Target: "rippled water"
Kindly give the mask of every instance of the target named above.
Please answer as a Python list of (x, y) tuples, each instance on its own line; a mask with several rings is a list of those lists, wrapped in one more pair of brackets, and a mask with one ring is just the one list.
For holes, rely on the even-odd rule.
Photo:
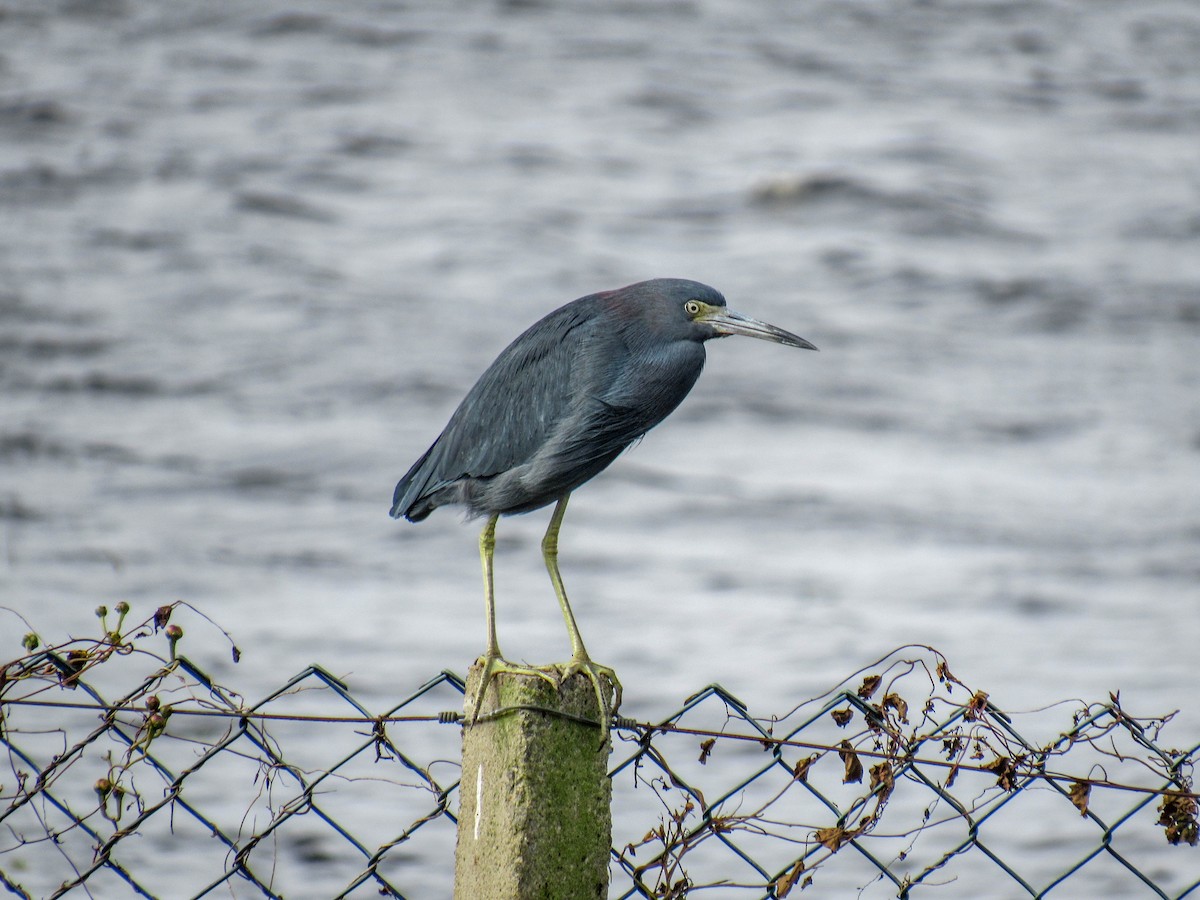
[[(699, 686), (718, 680), (764, 715), (783, 711), (906, 641), (938, 646), (961, 679), (1013, 710), (1117, 691), (1134, 714), (1182, 708), (1174, 744), (1200, 736), (1195, 667), (1200, 621), (1200, 12), (1192, 2), (896, 2), (348, 3), (24, 2), (0, 10), (0, 600), (47, 636), (89, 632), (96, 603), (190, 601), (233, 633), (245, 656), (234, 672), (217, 637), (189, 652), (251, 697), (315, 660), (366, 693), (403, 694), (443, 667), (462, 671), (483, 644), (475, 529), (445, 510), (418, 527), (387, 518), (391, 489), (496, 353), (544, 312), (581, 294), (663, 274), (718, 286), (735, 308), (805, 335), (823, 352), (803, 354), (737, 338), (711, 345), (708, 372), (672, 419), (575, 496), (562, 536), (563, 571), (592, 654), (621, 672), (629, 715), (662, 715)], [(498, 565), (501, 640), (509, 656), (543, 663), (568, 651), (538, 550), (545, 512), (500, 523)], [(0, 635), (13, 654), (26, 624), (0, 611)]]

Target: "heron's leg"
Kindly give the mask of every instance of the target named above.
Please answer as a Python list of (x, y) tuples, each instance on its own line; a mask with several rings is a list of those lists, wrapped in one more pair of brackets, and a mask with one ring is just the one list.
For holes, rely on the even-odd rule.
[(499, 514), (493, 514), (489, 518), (479, 539), (480, 551), (485, 590), (486, 636), (487, 645), (484, 653), (478, 660), (483, 667), (479, 687), (473, 703), (472, 724), (477, 720), (484, 696), (491, 678), (498, 672), (508, 672), (538, 677), (544, 679), (557, 687), (558, 681), (546, 672), (530, 666), (521, 666), (509, 662), (502, 657), (498, 644), (495, 610), (493, 568), (495, 541), (495, 530)]
[[(602, 722), (606, 723), (621, 704), (622, 689), (614, 671), (609, 667), (596, 664), (588, 655), (567, 597), (557, 562), (559, 532), (569, 498), (569, 492), (558, 501), (542, 542), (544, 560), (564, 617), (572, 647), (572, 660), (560, 669), (563, 679), (582, 672), (591, 681), (596, 692)], [(611, 683), (614, 693), (614, 702), (611, 710), (606, 702), (607, 692), (600, 683), (601, 674)]]
[(569, 497), (569, 493), (559, 500), (553, 513), (542, 542), (542, 549), (545, 563), (564, 617), (572, 647), (572, 659), (586, 660), (590, 658), (585, 647), (568, 600), (557, 563), (558, 547), (558, 537)]
[(497, 640), (494, 593), (493, 562), (495, 543), (495, 530), (499, 514), (493, 514), (488, 519), (479, 540), (481, 560), (485, 591), (485, 602), (487, 637), (486, 658), (502, 658)]

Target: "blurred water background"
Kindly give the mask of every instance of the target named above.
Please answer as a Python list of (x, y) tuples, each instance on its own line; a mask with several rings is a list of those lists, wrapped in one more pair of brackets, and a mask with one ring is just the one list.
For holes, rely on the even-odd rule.
[[(1184, 709), (1171, 731), (1180, 747), (1200, 735), (1200, 7), (1191, 2), (866, 2), (289, 2), (218, 4), (196, 0), (6, 0), (0, 4), (0, 601), (48, 638), (94, 632), (93, 607), (126, 599), (138, 614), (184, 599), (231, 631), (244, 656), (235, 670), (219, 639), (187, 651), (251, 699), (316, 661), (384, 704), (446, 667), (463, 673), (484, 641), (476, 527), (443, 510), (419, 527), (387, 518), (391, 489), (497, 352), (545, 311), (582, 294), (656, 276), (692, 277), (722, 289), (732, 307), (811, 338), (820, 355), (737, 339), (709, 344), (709, 367), (683, 408), (575, 497), (562, 534), (563, 573), (592, 655), (621, 673), (628, 715), (653, 719), (708, 682), (720, 682), (761, 714), (782, 713), (905, 642), (935, 645), (959, 677), (1014, 711), (1115, 692), (1138, 715)], [(566, 635), (537, 549), (548, 510), (500, 522), (497, 579), (501, 641), (508, 656), (540, 663), (567, 657)], [(0, 610), (2, 645), (15, 657), (26, 623)]]

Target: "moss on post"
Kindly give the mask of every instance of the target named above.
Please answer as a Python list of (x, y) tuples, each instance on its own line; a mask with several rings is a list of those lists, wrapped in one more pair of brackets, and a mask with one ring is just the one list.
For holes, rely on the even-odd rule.
[[(465, 724), (454, 894), (456, 900), (525, 900), (529, 898), (606, 898), (611, 840), (611, 783), (606, 774), (611, 745), (607, 731), (576, 719), (598, 720), (596, 693), (587, 677), (573, 676), (558, 690), (541, 678), (500, 672), (491, 679), (477, 724)], [(472, 697), (478, 688), (480, 669), (476, 664), (468, 674), (467, 697)]]

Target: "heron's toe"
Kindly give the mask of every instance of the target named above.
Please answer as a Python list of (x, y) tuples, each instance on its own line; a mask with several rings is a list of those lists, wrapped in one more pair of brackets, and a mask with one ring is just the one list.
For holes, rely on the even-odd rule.
[(487, 688), (493, 676), (499, 673), (509, 673), (541, 678), (557, 689), (561, 686), (557, 671), (510, 662), (499, 655), (486, 653), (478, 658), (477, 663), (483, 667), (478, 689), (473, 698), (470, 724), (476, 724)]
[[(563, 681), (577, 674), (582, 674), (590, 680), (596, 693), (602, 726), (607, 728), (612, 717), (620, 706), (622, 698), (622, 687), (613, 668), (596, 663), (589, 658), (574, 658), (568, 662), (555, 667)], [(610, 690), (614, 699), (610, 708), (608, 701)]]

